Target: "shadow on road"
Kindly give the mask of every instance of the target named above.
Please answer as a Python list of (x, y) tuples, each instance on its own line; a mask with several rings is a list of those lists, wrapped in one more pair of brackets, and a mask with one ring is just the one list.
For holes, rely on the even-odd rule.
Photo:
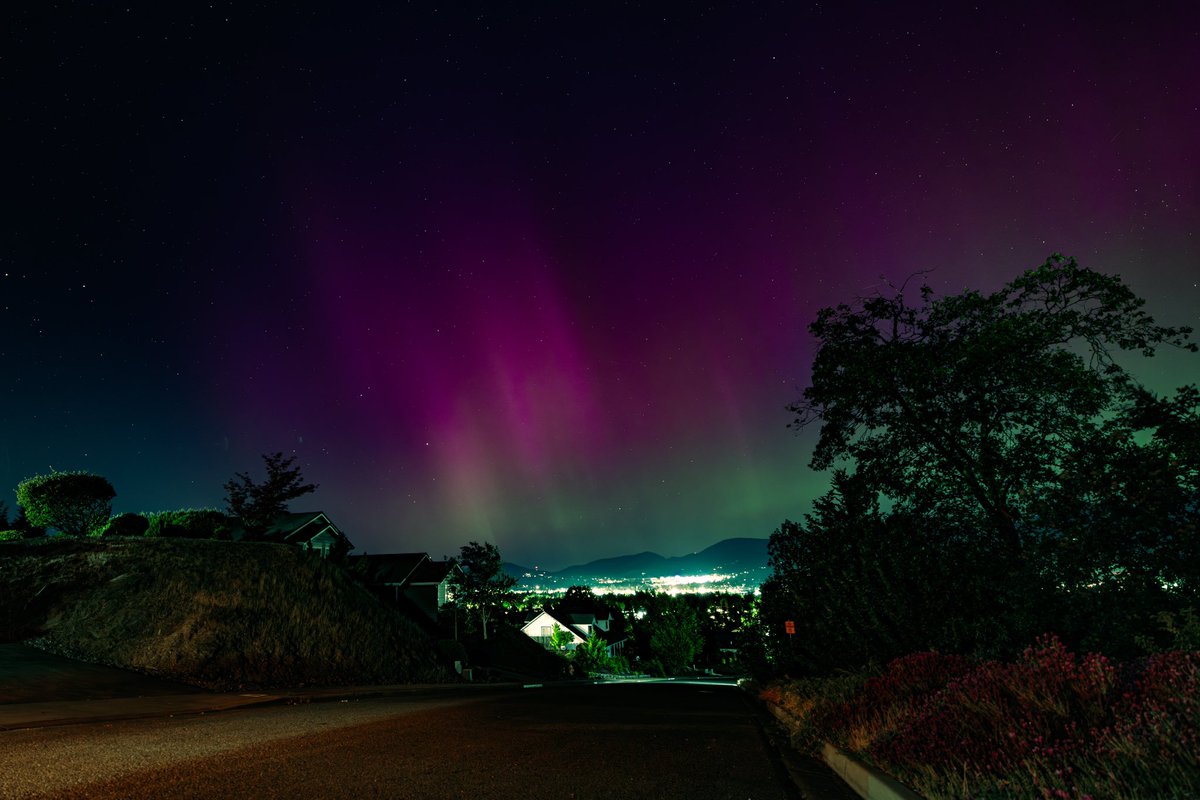
[(199, 688), (122, 669), (77, 661), (45, 652), (24, 644), (0, 644), (0, 704), (4, 704), (186, 694), (202, 692)]

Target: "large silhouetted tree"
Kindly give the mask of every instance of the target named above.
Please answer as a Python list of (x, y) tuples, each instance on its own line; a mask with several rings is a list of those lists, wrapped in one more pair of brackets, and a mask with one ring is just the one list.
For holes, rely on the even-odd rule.
[(1108, 417), (1132, 403), (1139, 387), (1116, 357), (1123, 350), (1150, 356), (1164, 343), (1196, 350), (1188, 328), (1160, 326), (1142, 308), (1145, 303), (1117, 278), (1080, 267), (1075, 260), (1056, 255), (992, 294), (969, 291), (939, 299), (924, 285), (913, 303), (904, 291), (822, 310), (810, 329), (820, 344), (812, 369), (812, 383), (789, 409), (796, 414), (795, 426), (820, 423), (820, 436), (810, 466), (823, 470), (847, 460), (894, 502), (949, 513), (997, 536), (1014, 553), (1023, 549), (1022, 531), (1032, 500), (1057, 481), (1066, 463)]
[(457, 561), (461, 571), (451, 571), (455, 599), (475, 615), (479, 622), (482, 637), (487, 640), (489, 622), (510, 596), (517, 579), (505, 573), (500, 552), (494, 544), (486, 542), (482, 543), (472, 541), (460, 548), (460, 556)]
[[(1200, 600), (1200, 393), (1186, 386), (1167, 399), (1142, 388), (1120, 360), (1122, 353), (1151, 357), (1164, 345), (1196, 351), (1189, 328), (1162, 326), (1143, 310), (1144, 302), (1117, 278), (1082, 268), (1073, 260), (1057, 255), (991, 294), (970, 291), (938, 298), (928, 286), (824, 309), (809, 328), (819, 342), (810, 385), (791, 409), (795, 426), (820, 425), (812, 468), (835, 468), (832, 490), (801, 523), (786, 522), (771, 538), (772, 578), (763, 586), (763, 614), (777, 656), (799, 668), (828, 670), (928, 647), (999, 654), (1052, 627), (1088, 647), (1127, 649), (1156, 613)], [(791, 642), (781, 635), (784, 619), (794, 619), (798, 632)]]
[(266, 481), (257, 484), (247, 473), (238, 473), (225, 484), (227, 508), (230, 514), (240, 518), (248, 531), (253, 534), (260, 533), (268, 527), (272, 520), (285, 512), (289, 501), (315, 491), (318, 485), (305, 483), (299, 467), (293, 466), (296, 456), (286, 457), (280, 452), (262, 456), (266, 470)]

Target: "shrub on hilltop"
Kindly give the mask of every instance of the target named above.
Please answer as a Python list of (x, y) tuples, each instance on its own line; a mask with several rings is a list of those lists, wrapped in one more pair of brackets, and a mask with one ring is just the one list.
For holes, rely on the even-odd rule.
[(67, 536), (85, 536), (100, 528), (110, 518), (112, 501), (116, 494), (110, 482), (104, 477), (85, 471), (75, 471), (33, 476), (19, 483), (16, 489), (17, 500), (32, 525), (53, 528)]
[(232, 522), (231, 518), (220, 510), (208, 508), (201, 509), (186, 509), (147, 513), (148, 527), (144, 535), (158, 537), (197, 538), (214, 538), (225, 539), (229, 538)]
[(102, 538), (115, 536), (122, 537), (142, 536), (146, 534), (150, 524), (148, 519), (144, 515), (133, 513), (123, 513), (111, 517), (107, 524), (98, 531), (97, 535)]

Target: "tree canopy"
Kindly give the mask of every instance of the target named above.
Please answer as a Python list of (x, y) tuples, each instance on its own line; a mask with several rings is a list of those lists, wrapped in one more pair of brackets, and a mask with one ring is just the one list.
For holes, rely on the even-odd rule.
[(1149, 358), (1164, 343), (1196, 351), (1189, 328), (1160, 326), (1142, 308), (1145, 303), (1117, 278), (1080, 267), (1074, 259), (1056, 255), (990, 295), (972, 291), (936, 299), (930, 286), (921, 286), (918, 302), (910, 305), (903, 292), (821, 310), (810, 329), (820, 343), (809, 386), (789, 410), (796, 414), (794, 426), (820, 423), (820, 435), (810, 466), (822, 470), (848, 460), (891, 500), (913, 506), (975, 516), (977, 523), (997, 534), (1013, 551), (1021, 550), (1020, 522), (1028, 515), (1030, 500), (1057, 481), (1069, 459), (1109, 416), (1132, 403), (1139, 387), (1115, 356), (1121, 351), (1136, 351)]
[(66, 536), (85, 536), (100, 529), (111, 516), (112, 502), (117, 493), (105, 477), (84, 471), (69, 472), (59, 472), (31, 477), (18, 484), (16, 491), (18, 503), (29, 523), (34, 526), (53, 528)]
[(677, 675), (686, 671), (693, 663), (703, 647), (699, 616), (689, 603), (681, 597), (658, 593), (637, 593), (635, 599), (644, 613), (634, 623), (634, 642), (638, 652), (643, 656), (642, 666), (653, 674)]
[(305, 483), (300, 468), (293, 466), (296, 456), (285, 458), (282, 452), (262, 455), (266, 471), (266, 481), (257, 484), (247, 473), (239, 472), (225, 484), (227, 508), (230, 514), (240, 518), (248, 531), (258, 533), (266, 529), (273, 520), (286, 511), (288, 502), (316, 490), (317, 484)]
[(488, 624), (496, 612), (511, 595), (511, 591), (517, 579), (504, 571), (502, 559), (498, 549), (493, 543), (472, 541), (460, 548), (460, 555), (457, 562), (461, 572), (451, 572), (456, 601), (465, 605), (478, 621), (483, 639), (488, 639)]
[(1163, 398), (1138, 385), (1120, 354), (1149, 357), (1165, 346), (1196, 352), (1189, 328), (1159, 325), (1143, 308), (1145, 303), (1117, 278), (1080, 267), (1075, 260), (1056, 255), (991, 294), (969, 291), (940, 298), (924, 285), (911, 303), (904, 286), (892, 296), (880, 295), (820, 311), (810, 329), (819, 342), (810, 385), (792, 406), (793, 426), (821, 426), (810, 467), (833, 470), (832, 488), (802, 523), (785, 522), (770, 540), (773, 575), (763, 587), (763, 617), (770, 626), (792, 618), (799, 629), (790, 644), (775, 636), (776, 653), (804, 668), (828, 670), (928, 647), (998, 655), (1050, 629), (1088, 647), (1128, 646), (1156, 614), (1200, 599), (1200, 392), (1188, 385)]

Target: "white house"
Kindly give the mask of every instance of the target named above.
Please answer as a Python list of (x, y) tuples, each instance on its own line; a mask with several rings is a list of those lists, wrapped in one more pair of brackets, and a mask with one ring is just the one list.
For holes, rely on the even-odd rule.
[(544, 609), (532, 613), (520, 630), (548, 649), (553, 647), (552, 640), (556, 627), (570, 635), (570, 639), (565, 645), (565, 650), (572, 651), (594, 634), (605, 640), (609, 656), (614, 656), (623, 651), (625, 639), (616, 637), (612, 629), (612, 616), (607, 612), (594, 613), (588, 612), (575, 612), (569, 613), (558, 610)]

